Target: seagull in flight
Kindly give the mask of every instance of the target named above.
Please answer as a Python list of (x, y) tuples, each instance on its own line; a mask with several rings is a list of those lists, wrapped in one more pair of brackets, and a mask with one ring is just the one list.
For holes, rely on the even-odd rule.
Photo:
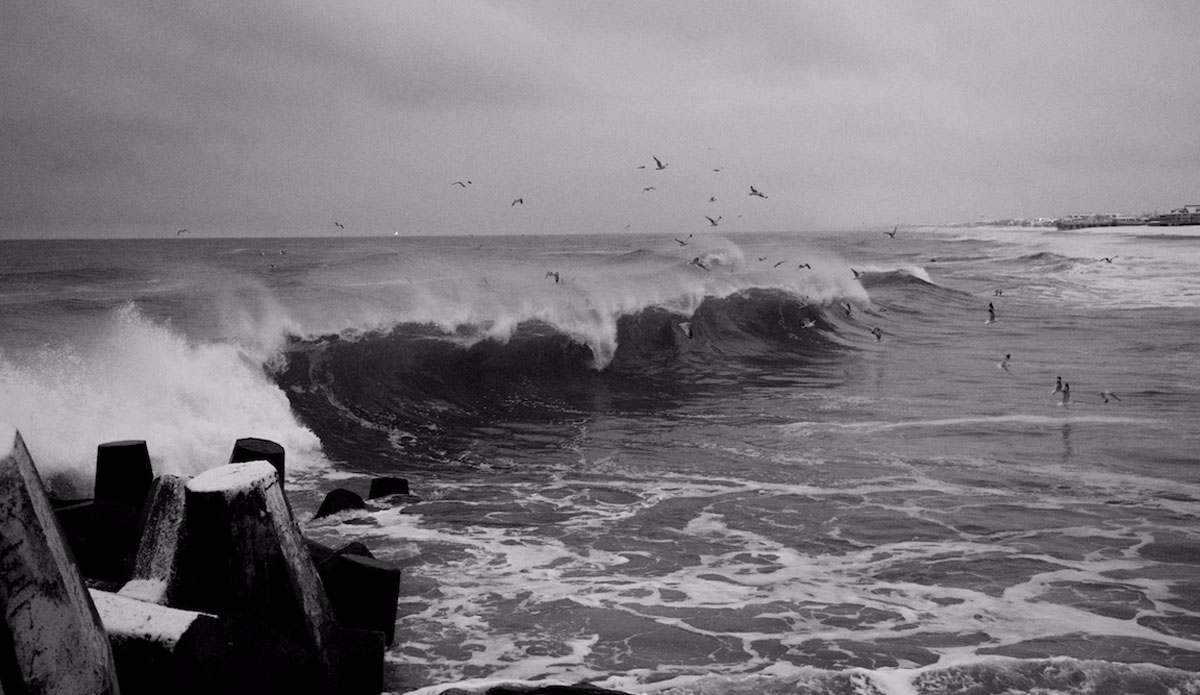
[(657, 189), (653, 186), (648, 186), (644, 188), (643, 187), (643, 192), (647, 192), (652, 191)]
[(767, 196), (760, 192), (752, 185), (750, 187), (750, 191), (749, 195), (754, 196), (760, 197), (766, 199)]
[(514, 206), (517, 204), (522, 204), (523, 206), (524, 202), (523, 197), (522, 198), (518, 198), (513, 200), (509, 207)]
[(183, 234), (188, 232), (188, 228), (183, 228), (185, 229), (180, 229), (176, 231), (176, 236), (179, 236)]
[(560, 281), (560, 275), (558, 271), (547, 271), (544, 277), (548, 278), (553, 277), (557, 285)]
[(699, 257), (696, 257), (690, 261), (689, 260), (689, 265), (695, 265), (707, 271), (711, 271), (708, 265)]
[(716, 202), (716, 198), (714, 197), (710, 197), (708, 202)]
[(853, 268), (851, 268), (853, 274), (856, 279), (862, 276), (864, 274), (863, 273)]
[(1113, 259), (1119, 257), (1115, 255), (1111, 257), (1105, 257), (1101, 259), (1104, 260), (1104, 261), (1111, 264)]
[(895, 238), (898, 229), (898, 225), (897, 224), (891, 232), (886, 232), (888, 231), (882, 232), (891, 238)]
[(710, 222), (710, 226), (714, 227), (718, 226), (719, 221), (723, 218), (719, 216), (715, 219), (708, 216), (704, 217)]
[(797, 270), (799, 270), (803, 268), (806, 269), (811, 269), (811, 265), (808, 263), (801, 263), (797, 265)]
[(456, 181), (451, 184), (452, 185), (456, 185), (461, 187), (464, 188), (472, 183), (473, 182), (469, 180), (464, 183), (463, 181)]
[(687, 246), (687, 240), (690, 240), (694, 234), (689, 234), (683, 241), (678, 238), (673, 239), (681, 246)]
[(773, 268), (776, 268), (783, 264), (787, 262), (788, 261), (781, 261), (783, 260), (779, 261), (773, 265)]
[(651, 156), (655, 162), (656, 166), (656, 170), (660, 171), (665, 169), (668, 165), (663, 163), (656, 157)]
[(340, 229), (345, 229), (344, 225), (339, 222), (335, 221), (334, 226)]

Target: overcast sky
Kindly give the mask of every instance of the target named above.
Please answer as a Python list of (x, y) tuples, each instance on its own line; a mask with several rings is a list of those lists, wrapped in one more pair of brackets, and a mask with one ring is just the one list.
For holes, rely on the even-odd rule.
[[(1096, 211), (1164, 211), (1200, 198), (1200, 2), (1097, 1), (645, 2), (329, 0), (8, 0), (0, 5), (0, 236), (168, 236), (185, 227), (194, 235), (581, 233), (705, 231), (718, 215), (722, 231), (842, 229)], [(768, 197), (749, 196), (751, 184)]]

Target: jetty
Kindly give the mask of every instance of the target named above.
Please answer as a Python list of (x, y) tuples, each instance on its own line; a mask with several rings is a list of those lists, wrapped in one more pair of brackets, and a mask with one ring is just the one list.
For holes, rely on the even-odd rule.
[[(236, 441), (231, 458), (194, 477), (154, 475), (145, 441), (135, 440), (99, 444), (93, 499), (67, 501), (50, 499), (19, 431), (0, 422), (0, 694), (88, 695), (172, 693), (228, 693), (239, 695), (375, 694), (382, 691), (383, 653), (393, 639), (400, 578), (399, 568), (375, 559), (360, 542), (334, 549), (303, 537), (283, 490), (285, 451), (272, 441), (252, 438)], [(379, 489), (407, 493), (407, 484), (385, 478)]]

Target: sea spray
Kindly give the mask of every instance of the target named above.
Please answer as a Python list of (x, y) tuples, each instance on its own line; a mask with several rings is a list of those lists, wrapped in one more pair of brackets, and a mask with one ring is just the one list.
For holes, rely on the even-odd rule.
[(132, 302), (115, 310), (100, 332), (84, 342), (45, 348), (21, 359), (0, 357), (0, 390), (7, 395), (0, 405), (0, 419), (17, 425), (37, 459), (41, 473), (67, 492), (89, 493), (97, 444), (111, 440), (146, 439), (157, 473), (194, 474), (225, 462), (238, 437), (257, 436), (280, 442), (289, 451), (289, 468), (312, 460), (320, 446), (315, 436), (293, 417), (285, 394), (266, 377), (260, 364), (233, 343), (190, 343), (169, 326), (147, 319)]

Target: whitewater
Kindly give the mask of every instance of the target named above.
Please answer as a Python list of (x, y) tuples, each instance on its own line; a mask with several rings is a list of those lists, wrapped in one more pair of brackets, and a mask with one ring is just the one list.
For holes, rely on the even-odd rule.
[[(289, 497), (306, 534), (333, 546), (356, 540), (403, 569), (395, 642), (387, 654), (386, 688), (395, 693), (481, 692), (499, 683), (591, 683), (632, 693), (1200, 693), (1200, 369), (1200, 234), (1193, 228), (1140, 227), (1081, 230), (977, 227), (787, 233), (696, 235), (683, 245), (666, 235), (0, 241), (0, 419), (19, 428), (51, 491), (66, 498), (87, 496), (98, 443), (145, 438), (157, 472), (192, 475), (225, 462), (234, 439), (254, 435), (287, 448)], [(415, 499), (314, 520), (311, 512), (335, 486), (363, 492), (375, 474), (408, 477)], [(1069, 402), (1053, 391), (1059, 376), (1072, 387)]]

